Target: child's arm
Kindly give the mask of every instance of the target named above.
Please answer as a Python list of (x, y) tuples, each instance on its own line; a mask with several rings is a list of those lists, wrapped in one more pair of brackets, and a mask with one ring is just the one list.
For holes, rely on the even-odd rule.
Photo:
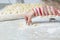
[(30, 11), (26, 12), (25, 17), (26, 22), (29, 26), (30, 25), (32, 21), (31, 20), (33, 16), (34, 18), (34, 13), (31, 9)]
[(60, 16), (60, 10), (51, 6), (45, 6), (43, 7), (34, 8), (33, 10), (34, 12), (34, 16), (48, 16), (52, 15), (53, 17), (53, 15), (58, 16)]
[(28, 24), (29, 26), (32, 21), (31, 20), (31, 19), (34, 15), (34, 17), (39, 16), (50, 16), (51, 14), (51, 16), (55, 15), (56, 16), (60, 16), (60, 10), (57, 9), (51, 6), (46, 6), (42, 7), (38, 7), (33, 9), (34, 10), (29, 11), (27, 15), (25, 17), (26, 21)]

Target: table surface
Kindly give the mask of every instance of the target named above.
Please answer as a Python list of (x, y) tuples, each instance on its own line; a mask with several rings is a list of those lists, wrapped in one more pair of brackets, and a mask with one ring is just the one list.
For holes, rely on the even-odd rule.
[[(60, 28), (60, 23), (59, 22), (51, 23), (41, 23), (39, 27), (29, 27), (23, 30), (20, 30), (20, 22), (23, 22), (23, 19), (22, 21), (20, 20), (16, 20), (14, 21), (10, 21), (0, 22), (0, 40), (38, 40), (36, 39), (41, 40), (39, 39), (43, 40), (47, 39), (45, 40), (57, 40), (58, 39), (59, 40), (60, 38), (60, 30), (59, 32)], [(39, 34), (39, 32), (40, 32), (40, 33)]]

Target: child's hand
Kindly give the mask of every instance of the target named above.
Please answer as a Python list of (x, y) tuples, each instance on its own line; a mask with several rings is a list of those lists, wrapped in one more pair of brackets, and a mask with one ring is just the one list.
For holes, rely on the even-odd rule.
[(27, 24), (30, 25), (32, 21), (33, 20), (31, 20), (34, 15), (33, 11), (32, 10), (28, 12), (25, 14), (25, 19)]

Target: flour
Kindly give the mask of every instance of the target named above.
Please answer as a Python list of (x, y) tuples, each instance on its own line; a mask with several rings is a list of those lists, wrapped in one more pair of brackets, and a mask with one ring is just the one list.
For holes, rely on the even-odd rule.
[(25, 30), (27, 28), (32, 28), (30, 27), (35, 28), (37, 27), (41, 24), (39, 23), (38, 23), (27, 25), (25, 21), (23, 20), (22, 19), (19, 23), (19, 29), (21, 30)]

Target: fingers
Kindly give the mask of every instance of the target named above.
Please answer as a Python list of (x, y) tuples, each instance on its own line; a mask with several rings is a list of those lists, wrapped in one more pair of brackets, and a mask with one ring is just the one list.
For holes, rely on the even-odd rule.
[(28, 25), (30, 25), (32, 21), (31, 22), (31, 17), (28, 17)]
[(32, 21), (31, 22), (31, 17), (29, 16), (25, 16), (26, 23), (29, 25), (30, 25)]
[(26, 24), (28, 21), (28, 17), (26, 15), (25, 18)]

